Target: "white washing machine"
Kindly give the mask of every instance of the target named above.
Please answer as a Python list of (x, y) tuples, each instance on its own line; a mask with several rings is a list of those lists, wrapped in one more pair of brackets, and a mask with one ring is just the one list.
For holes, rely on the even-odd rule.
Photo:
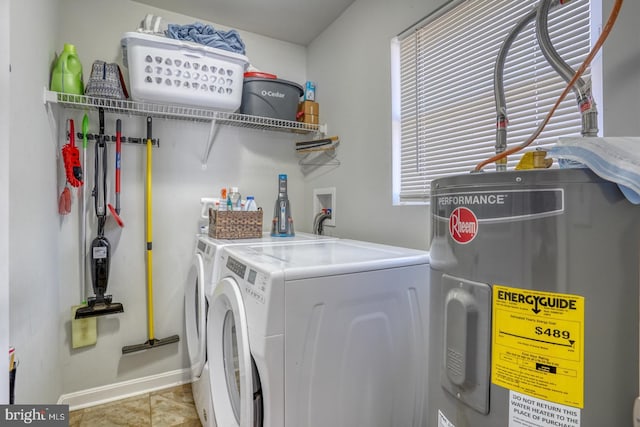
[(297, 233), (292, 237), (272, 237), (267, 231), (262, 238), (234, 240), (228, 239), (214, 239), (204, 235), (196, 235), (196, 240), (193, 260), (188, 274), (185, 292), (185, 317), (187, 344), (190, 363), (193, 396), (202, 425), (215, 427), (214, 411), (210, 391), (210, 383), (209, 366), (207, 362), (206, 343), (207, 309), (208, 305), (207, 296), (212, 294), (220, 269), (217, 260), (221, 248), (231, 245), (252, 245), (275, 244), (336, 240), (332, 237), (321, 236), (305, 233)]
[(425, 307), (428, 293), (429, 261), (428, 252), (350, 240), (336, 240), (310, 244), (227, 247), (221, 252), (222, 272), (210, 301), (207, 332), (207, 349), (212, 377), (211, 389), (217, 425), (227, 427), (405, 427), (422, 425), (426, 386), (427, 322)]

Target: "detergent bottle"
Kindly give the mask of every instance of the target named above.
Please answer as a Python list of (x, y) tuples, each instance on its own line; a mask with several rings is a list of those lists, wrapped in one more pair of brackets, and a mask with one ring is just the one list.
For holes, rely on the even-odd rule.
[(247, 211), (257, 211), (258, 209), (255, 200), (254, 196), (247, 196), (246, 202), (244, 210)]
[(238, 187), (231, 187), (231, 191), (229, 193), (229, 197), (231, 204), (232, 211), (233, 210), (241, 210), (241, 195), (239, 192)]
[(57, 59), (52, 72), (51, 81), (51, 91), (80, 95), (84, 94), (83, 76), (82, 75), (83, 68), (78, 56), (75, 46), (71, 44), (64, 44), (63, 50)]

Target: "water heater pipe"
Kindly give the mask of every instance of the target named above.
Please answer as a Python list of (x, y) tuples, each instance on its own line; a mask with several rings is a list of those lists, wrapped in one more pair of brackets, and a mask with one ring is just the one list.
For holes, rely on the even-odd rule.
[[(536, 35), (538, 43), (544, 56), (553, 69), (568, 83), (576, 72), (563, 60), (554, 47), (549, 36), (548, 19), (550, 8), (556, 4), (555, 0), (541, 0), (536, 17)], [(598, 131), (597, 122), (597, 112), (596, 105), (591, 93), (591, 86), (585, 82), (582, 78), (578, 78), (572, 88), (575, 93), (582, 121), (582, 128), (581, 132), (582, 136), (597, 136)], [(560, 1), (563, 5), (568, 3), (568, 1)]]
[(562, 102), (577, 80), (582, 75), (604, 43), (612, 29), (616, 21), (622, 6), (623, 0), (616, 0), (614, 5), (598, 39), (585, 59), (565, 88), (554, 105), (550, 110), (545, 118), (540, 124), (532, 136), (523, 143), (515, 147), (513, 147), (491, 157), (477, 164), (474, 171), (481, 171), (484, 166), (502, 159), (523, 149), (530, 145), (540, 134), (561, 102)]
[[(520, 33), (533, 21), (537, 13), (535, 8), (522, 18), (521, 18), (508, 34), (503, 43), (498, 53), (494, 69), (494, 93), (496, 112), (496, 142), (495, 147), (496, 155), (504, 152), (507, 148), (507, 131), (508, 121), (504, 85), (504, 68), (508, 52), (512, 44)], [(506, 156), (496, 162), (496, 171), (506, 171)], [(554, 3), (559, 5), (559, 0), (555, 0)]]

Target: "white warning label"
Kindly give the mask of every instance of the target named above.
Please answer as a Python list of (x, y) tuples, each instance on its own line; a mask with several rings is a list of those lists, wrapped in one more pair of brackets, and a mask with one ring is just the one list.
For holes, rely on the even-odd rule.
[(577, 408), (535, 398), (518, 392), (510, 391), (509, 404), (509, 423), (508, 427), (580, 427), (580, 417), (581, 411)]

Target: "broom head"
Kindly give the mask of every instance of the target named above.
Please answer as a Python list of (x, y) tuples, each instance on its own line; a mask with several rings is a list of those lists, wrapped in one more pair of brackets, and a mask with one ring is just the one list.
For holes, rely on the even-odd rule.
[(70, 129), (69, 134), (69, 142), (62, 147), (62, 152), (66, 176), (67, 180), (72, 187), (79, 187), (83, 185), (83, 177), (82, 168), (79, 151), (75, 145), (75, 134), (73, 120), (69, 120)]

